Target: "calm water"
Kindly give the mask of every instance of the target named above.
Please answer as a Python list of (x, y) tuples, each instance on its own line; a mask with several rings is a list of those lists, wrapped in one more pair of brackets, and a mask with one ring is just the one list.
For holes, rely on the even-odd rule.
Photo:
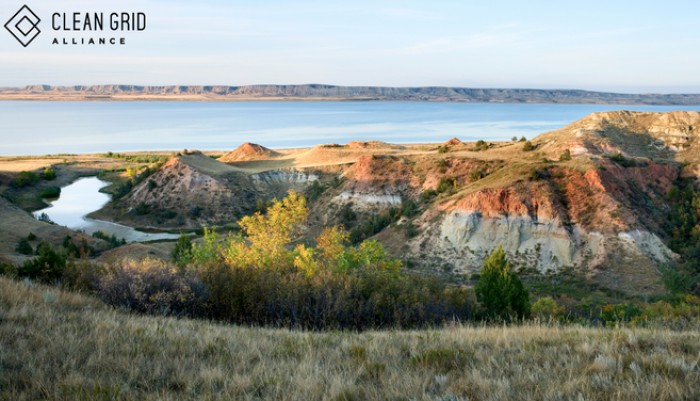
[(465, 140), (504, 140), (523, 135), (528, 137), (563, 126), (596, 111), (617, 110), (663, 111), (698, 109), (698, 107), (511, 104), (424, 103), (412, 102), (151, 102), (0, 102), (0, 155), (21, 155), (142, 150), (177, 150), (185, 148), (207, 150), (230, 150), (247, 140), (273, 148), (300, 147), (324, 143), (345, 143), (351, 140), (380, 140), (397, 143), (434, 142), (443, 141), (455, 136)]
[(34, 212), (35, 216), (45, 213), (57, 224), (76, 230), (82, 230), (89, 234), (99, 231), (124, 239), (128, 242), (138, 242), (162, 239), (171, 239), (178, 238), (178, 235), (161, 233), (147, 233), (138, 231), (130, 227), (110, 222), (87, 218), (86, 215), (103, 207), (110, 199), (109, 195), (99, 192), (99, 190), (110, 184), (95, 177), (80, 178), (72, 184), (62, 188), (60, 198), (52, 202), (50, 207)]

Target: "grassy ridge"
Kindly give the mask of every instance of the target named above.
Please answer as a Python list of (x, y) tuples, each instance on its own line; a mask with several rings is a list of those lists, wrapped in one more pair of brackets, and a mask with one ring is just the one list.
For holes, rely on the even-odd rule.
[(449, 327), (439, 330), (318, 333), (228, 326), (199, 321), (129, 315), (109, 308), (88, 297), (0, 278), (0, 399), (17, 400), (43, 399), (54, 400), (176, 400), (241, 399), (317, 400), (414, 399), (427, 400), (488, 399), (685, 400), (700, 399), (700, 333), (636, 329), (557, 328), (534, 325), (508, 328), (494, 327)]

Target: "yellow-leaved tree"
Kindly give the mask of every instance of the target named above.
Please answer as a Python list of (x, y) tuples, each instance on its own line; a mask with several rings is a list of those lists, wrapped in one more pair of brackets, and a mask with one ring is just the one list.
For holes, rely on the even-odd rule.
[[(229, 236), (221, 245), (213, 231), (205, 231), (205, 238), (201, 245), (195, 246), (193, 251), (195, 262), (211, 261), (215, 253), (215, 259), (222, 259), (229, 266), (233, 268), (253, 267), (266, 269), (295, 267), (309, 276), (313, 276), (322, 271), (337, 273), (346, 273), (362, 268), (377, 269), (392, 272), (398, 272), (401, 266), (401, 261), (388, 257), (381, 243), (371, 240), (364, 241), (356, 247), (349, 245), (349, 234), (341, 227), (336, 226), (324, 228), (317, 237), (315, 247), (302, 244), (292, 247), (293, 242), (299, 238), (308, 215), (308, 211), (305, 198), (301, 195), (291, 191), (282, 201), (275, 199), (264, 214), (259, 212), (242, 218), (238, 223), (242, 234)], [(217, 252), (213, 252), (211, 248), (218, 248)]]

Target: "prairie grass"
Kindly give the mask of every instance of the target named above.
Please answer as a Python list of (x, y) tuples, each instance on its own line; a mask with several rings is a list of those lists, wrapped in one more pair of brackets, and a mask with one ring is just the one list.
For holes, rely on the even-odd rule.
[(109, 308), (95, 299), (43, 286), (0, 278), (0, 400), (257, 400), (695, 400), (700, 399), (700, 333), (641, 329), (606, 329), (536, 325), (505, 327), (468, 327), (455, 324), (440, 329), (415, 331), (311, 332), (229, 326), (202, 321), (134, 315)]

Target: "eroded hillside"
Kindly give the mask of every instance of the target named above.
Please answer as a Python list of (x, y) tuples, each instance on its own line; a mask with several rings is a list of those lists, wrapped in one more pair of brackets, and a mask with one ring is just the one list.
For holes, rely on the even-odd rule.
[(352, 142), (346, 145), (320, 145), (309, 149), (271, 150), (249, 142), (218, 160), (196, 153), (172, 157), (160, 170), (134, 188), (119, 204), (124, 213), (116, 218), (140, 222), (142, 226), (175, 228), (230, 224), (243, 215), (263, 208), (270, 199), (283, 196), (289, 190), (306, 193), (310, 201), (309, 237), (325, 224), (344, 224), (355, 241), (376, 236), (392, 252), (422, 269), (470, 273), (478, 272), (485, 255), (501, 243), (516, 268), (545, 273), (574, 268), (604, 286), (628, 292), (659, 292), (659, 267), (678, 258), (668, 246), (668, 193), (680, 179), (698, 182), (700, 149), (700, 112), (644, 113), (621, 111), (594, 114), (558, 130), (547, 132), (529, 141), (464, 143), (455, 138), (439, 144), (393, 145), (381, 142)]

